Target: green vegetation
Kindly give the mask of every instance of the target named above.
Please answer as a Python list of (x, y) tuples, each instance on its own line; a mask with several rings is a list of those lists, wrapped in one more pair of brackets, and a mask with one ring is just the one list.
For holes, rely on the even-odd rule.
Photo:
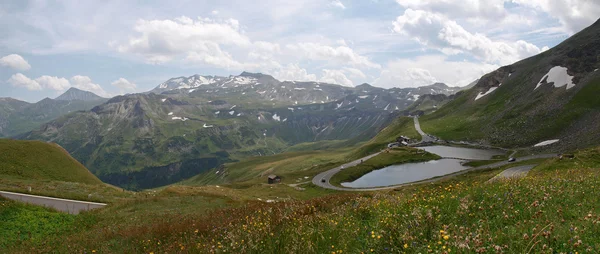
[(6, 139), (0, 139), (0, 175), (4, 179), (9, 178), (16, 179), (39, 180), (49, 180), (81, 183), (88, 184), (101, 184), (103, 183), (82, 165), (74, 159), (63, 149), (59, 145), (37, 141), (21, 141)]
[(334, 175), (330, 180), (330, 184), (338, 185), (343, 182), (351, 182), (372, 171), (388, 166), (398, 164), (420, 162), (440, 159), (440, 156), (423, 151), (418, 149), (406, 147), (402, 147), (400, 148), (395, 148), (387, 150), (372, 158), (356, 166), (345, 169)]
[(138, 252), (263, 253), (372, 253), (393, 252), (424, 253), (501, 253), (595, 253), (600, 251), (600, 214), (597, 209), (600, 198), (600, 147), (577, 152), (574, 159), (552, 159), (535, 168), (526, 178), (486, 183), (503, 169), (489, 169), (470, 173), (432, 183), (414, 185), (388, 191), (329, 195), (310, 199), (280, 199), (275, 203), (260, 202), (251, 194), (268, 193), (281, 197), (287, 195), (282, 188), (294, 189), (285, 185), (252, 185), (245, 189), (236, 189), (212, 186), (199, 187), (173, 186), (158, 191), (140, 194), (150, 196), (119, 203), (105, 209), (83, 214), (71, 224), (73, 229), (58, 235), (48, 234), (44, 243), (25, 241), (7, 248), (6, 252)]
[(5, 250), (10, 247), (21, 244), (25, 242), (29, 244), (43, 244), (46, 238), (66, 233), (75, 222), (76, 216), (60, 213), (46, 208), (24, 204), (4, 199), (0, 197), (0, 233), (0, 250)]

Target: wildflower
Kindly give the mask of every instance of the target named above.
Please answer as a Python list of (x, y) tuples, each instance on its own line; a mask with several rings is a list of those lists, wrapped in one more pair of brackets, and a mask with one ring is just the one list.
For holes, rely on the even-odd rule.
[(403, 247), (406, 249), (407, 247), (408, 249), (408, 244), (405, 243)]
[(448, 234), (447, 236), (446, 234), (443, 238), (445, 239), (443, 240), (448, 240), (449, 238)]

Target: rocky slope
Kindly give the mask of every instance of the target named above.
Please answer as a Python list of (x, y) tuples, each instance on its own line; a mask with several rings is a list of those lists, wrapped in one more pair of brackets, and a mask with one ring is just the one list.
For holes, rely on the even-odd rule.
[(423, 118), (421, 123), (424, 130), (446, 139), (467, 139), (509, 147), (530, 147), (542, 141), (558, 139), (560, 141), (548, 146), (535, 149), (549, 149), (561, 151), (600, 144), (600, 101), (597, 97), (600, 89), (600, 20), (596, 23), (571, 37), (552, 49), (535, 56), (501, 68), (482, 77), (473, 88), (465, 92), (436, 112)]

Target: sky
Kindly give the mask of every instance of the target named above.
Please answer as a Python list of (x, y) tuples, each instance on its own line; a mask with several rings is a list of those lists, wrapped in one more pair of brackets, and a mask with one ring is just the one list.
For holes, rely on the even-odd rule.
[(237, 75), (243, 71), (267, 73), (280, 80), (317, 81), (353, 86), (366, 83), (385, 88), (422, 86), (441, 81), (452, 86), (464, 86), (490, 71), (547, 50), (596, 21), (600, 16), (600, 1), (592, 0), (360, 0), (232, 1), (173, 0), (87, 1), (43, 1), (0, 1), (0, 97), (11, 97), (31, 102), (58, 96), (70, 87), (76, 87), (106, 97), (150, 90), (170, 78), (197, 74), (226, 76)]

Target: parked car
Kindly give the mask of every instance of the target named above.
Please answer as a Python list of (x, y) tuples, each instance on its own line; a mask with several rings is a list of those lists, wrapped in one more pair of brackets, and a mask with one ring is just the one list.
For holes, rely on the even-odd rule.
[(516, 160), (516, 158), (512, 157), (511, 156), (508, 160), (508, 162), (515, 162)]

